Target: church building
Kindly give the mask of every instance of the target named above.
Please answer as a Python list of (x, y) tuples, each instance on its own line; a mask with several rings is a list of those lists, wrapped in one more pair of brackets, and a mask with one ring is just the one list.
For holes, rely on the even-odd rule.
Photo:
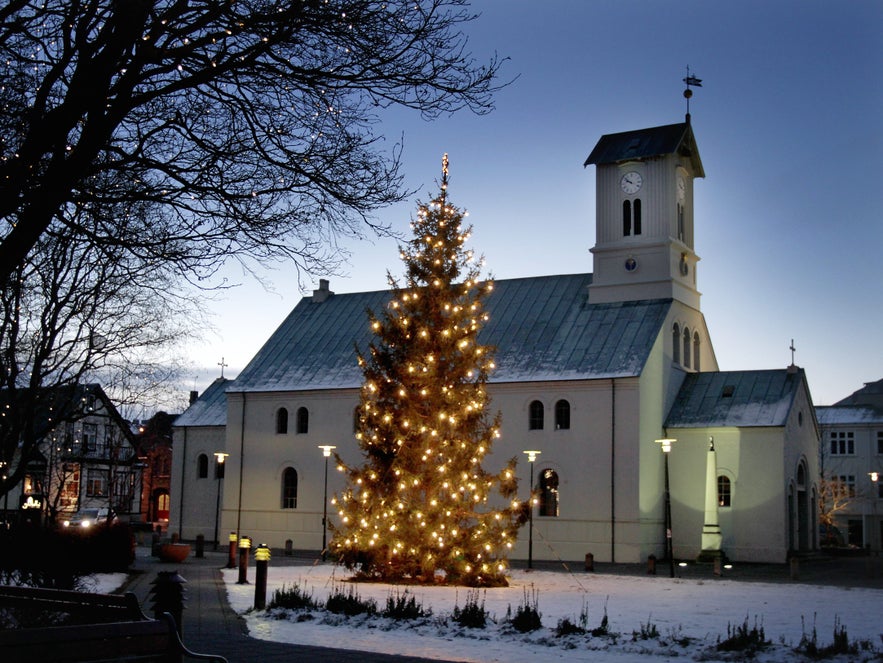
[[(527, 500), (533, 482), (532, 546), (526, 524), (511, 555), (512, 559), (581, 560), (590, 552), (598, 562), (637, 563), (652, 555), (687, 560), (726, 558), (733, 561), (776, 562), (817, 547), (818, 455), (819, 430), (804, 371), (794, 365), (780, 369), (720, 372), (700, 304), (694, 236), (694, 182), (705, 175), (688, 114), (683, 123), (602, 136), (584, 163), (596, 176), (594, 272), (497, 280), (484, 305), (490, 317), (478, 340), (495, 348), (496, 367), (489, 380), (490, 410), (502, 414), (502, 433), (483, 465), (492, 472), (517, 456), (521, 498)], [(353, 436), (362, 378), (354, 347), (366, 348), (372, 337), (366, 310), (381, 311), (392, 295), (387, 291), (335, 294), (324, 279), (311, 296), (302, 299), (235, 380), (218, 380), (176, 421), (170, 529), (186, 539), (226, 540), (231, 531), (272, 547), (320, 550), (330, 537), (324, 518), (335, 519), (331, 499), (345, 481), (321, 447), (330, 445), (348, 464), (361, 464), (361, 452)]]

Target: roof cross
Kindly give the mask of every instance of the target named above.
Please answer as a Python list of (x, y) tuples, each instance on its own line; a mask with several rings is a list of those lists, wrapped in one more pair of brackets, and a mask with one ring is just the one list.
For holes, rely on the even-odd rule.
[(791, 343), (789, 347), (791, 351), (791, 364), (794, 365), (795, 363), (795, 356), (796, 348), (794, 344), (794, 339), (791, 339)]
[(224, 357), (222, 356), (221, 360), (217, 365), (221, 367), (221, 373), (220, 377), (224, 379), (224, 368), (228, 366), (230, 364), (225, 363)]

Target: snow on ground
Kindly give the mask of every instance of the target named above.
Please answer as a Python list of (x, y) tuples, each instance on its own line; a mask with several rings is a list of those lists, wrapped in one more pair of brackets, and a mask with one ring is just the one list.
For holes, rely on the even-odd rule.
[[(819, 648), (832, 644), (836, 624), (844, 627), (850, 642), (869, 642), (876, 652), (835, 659), (847, 661), (883, 661), (883, 590), (842, 588), (792, 583), (758, 583), (712, 578), (706, 580), (513, 570), (509, 588), (479, 590), (478, 601), (497, 622), (484, 629), (465, 629), (448, 619), (455, 606), (465, 606), (469, 589), (445, 587), (411, 587), (407, 589), (423, 607), (432, 610), (432, 617), (419, 623), (398, 623), (382, 618), (346, 618), (315, 610), (310, 618), (300, 622), (297, 613), (270, 615), (263, 611), (252, 611), (255, 595), (254, 572), (251, 568), (248, 585), (237, 585), (238, 570), (223, 570), (231, 607), (245, 616), (251, 636), (267, 640), (458, 661), (522, 663), (591, 661), (595, 663), (654, 663), (671, 660), (745, 660), (745, 652), (719, 653), (713, 647), (737, 626), (760, 627), (773, 645), (754, 659), (762, 663), (803, 660), (793, 650), (804, 635), (811, 637), (815, 626)], [(332, 565), (272, 567), (268, 574), (267, 601), (277, 588), (297, 586), (323, 604), (332, 591), (347, 593), (351, 585), (341, 586), (348, 572)], [(529, 634), (520, 634), (504, 624), (508, 607), (514, 614), (521, 605), (532, 604), (535, 596), (544, 628)], [(577, 624), (585, 611), (589, 630), (600, 627), (606, 610), (611, 637), (575, 636), (556, 638), (555, 628), (562, 618)], [(352, 584), (361, 599), (374, 599), (382, 612), (389, 596), (400, 595), (404, 588), (380, 584)], [(660, 637), (642, 640), (640, 633), (651, 631), (654, 626)]]

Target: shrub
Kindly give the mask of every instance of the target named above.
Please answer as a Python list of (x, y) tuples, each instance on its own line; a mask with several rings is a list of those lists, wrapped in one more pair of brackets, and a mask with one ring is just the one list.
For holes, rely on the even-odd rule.
[(387, 598), (386, 607), (381, 616), (397, 620), (403, 620), (418, 619), (431, 616), (432, 610), (425, 610), (422, 605), (417, 603), (416, 598), (406, 588), (405, 591), (392, 593)]
[(559, 620), (555, 632), (558, 637), (575, 634), (585, 634), (587, 630), (588, 620), (588, 608), (584, 599), (582, 608), (577, 623), (573, 623), (570, 619), (566, 618)]
[(728, 622), (727, 629), (727, 639), (718, 642), (716, 647), (718, 651), (737, 651), (752, 655), (762, 650), (770, 645), (770, 641), (766, 639), (762, 625), (758, 626), (757, 617), (753, 626), (749, 628), (747, 615), (742, 625), (733, 627)]
[(640, 625), (640, 632), (634, 631), (632, 635), (633, 641), (642, 640), (654, 640), (659, 638), (659, 633), (656, 626), (650, 622), (650, 618), (648, 616), (648, 622)]
[(284, 585), (279, 589), (275, 590), (267, 607), (269, 609), (278, 608), (282, 608), (294, 610), (310, 610), (318, 608), (319, 604), (313, 597), (311, 593), (307, 593), (298, 583), (291, 586)]
[(484, 598), (479, 602), (479, 590), (476, 589), (468, 591), (465, 605), (462, 609), (458, 606), (455, 606), (452, 615), (453, 620), (461, 626), (469, 628), (484, 628), (487, 623), (488, 615), (485, 609)]
[[(819, 648), (814, 614), (814, 622), (811, 637), (807, 638), (805, 631), (796, 650), (810, 658), (817, 659), (832, 658), (839, 655), (857, 655), (860, 646), (856, 643), (850, 643), (846, 629), (840, 622), (839, 618), (835, 618), (833, 640), (830, 645)], [(868, 649), (868, 643), (864, 643), (863, 649)]]
[(525, 587), (524, 592), (523, 601), (516, 611), (515, 615), (508, 620), (516, 630), (522, 633), (534, 631), (542, 628), (541, 615), (538, 610), (538, 591), (532, 588), (530, 598), (528, 595), (528, 591)]
[(351, 616), (366, 614), (370, 616), (376, 615), (378, 611), (376, 602), (372, 599), (363, 600), (358, 594), (351, 584), (345, 592), (339, 583), (332, 588), (332, 592), (329, 596), (326, 603), (326, 608), (329, 612)]

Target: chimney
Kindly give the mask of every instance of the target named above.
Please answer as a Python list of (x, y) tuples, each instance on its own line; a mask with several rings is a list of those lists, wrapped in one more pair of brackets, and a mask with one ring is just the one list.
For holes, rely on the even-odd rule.
[(199, 392), (195, 390), (191, 390), (189, 394), (189, 404), (191, 405), (198, 399), (199, 393)]
[(334, 294), (329, 288), (329, 281), (326, 279), (319, 279), (319, 288), (313, 291), (312, 299), (314, 303), (321, 303), (325, 301)]

